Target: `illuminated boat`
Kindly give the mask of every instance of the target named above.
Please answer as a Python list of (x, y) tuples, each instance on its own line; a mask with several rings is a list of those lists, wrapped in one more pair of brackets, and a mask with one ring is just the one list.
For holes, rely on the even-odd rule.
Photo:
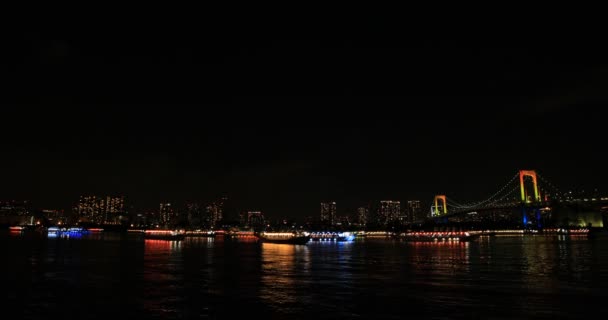
[(399, 238), (406, 241), (421, 242), (427, 242), (460, 241), (471, 241), (475, 240), (479, 238), (479, 234), (474, 234), (467, 232), (411, 232), (399, 234)]
[(286, 232), (261, 232), (254, 234), (263, 242), (274, 243), (297, 244), (306, 244), (311, 238), (308, 233)]
[(234, 232), (230, 232), (226, 233), (227, 238), (230, 239), (237, 240), (241, 240), (250, 239), (255, 240), (258, 238), (255, 233), (254, 231), (232, 231)]
[(88, 234), (89, 232), (89, 230), (78, 227), (71, 227), (61, 231), (65, 233), (76, 234)]
[(56, 236), (60, 234), (62, 231), (62, 229), (58, 227), (49, 227), (47, 230), (48, 235)]
[(79, 238), (92, 232), (88, 230), (80, 227), (76, 227), (62, 228), (55, 226), (47, 228), (47, 236), (50, 237), (54, 238), (58, 237), (73, 238)]
[(182, 240), (185, 238), (185, 234), (183, 231), (175, 230), (145, 230), (144, 234), (144, 238), (146, 239), (167, 240)]
[(563, 228), (555, 228), (551, 229), (546, 229), (542, 230), (542, 233), (547, 234), (556, 234), (575, 235), (586, 235), (590, 234), (590, 230), (586, 228), (567, 228), (569, 229)]
[(355, 235), (353, 233), (349, 232), (342, 232), (338, 234), (338, 238), (335, 240), (340, 241), (352, 241), (355, 239)]
[(203, 230), (197, 229), (199, 230), (195, 230), (185, 231), (185, 236), (190, 237), (214, 237), (215, 235), (215, 231), (211, 230)]
[(348, 241), (353, 241), (355, 237), (354, 233), (348, 232), (312, 232), (311, 234), (310, 232), (311, 240), (314, 241), (335, 241), (339, 242)]

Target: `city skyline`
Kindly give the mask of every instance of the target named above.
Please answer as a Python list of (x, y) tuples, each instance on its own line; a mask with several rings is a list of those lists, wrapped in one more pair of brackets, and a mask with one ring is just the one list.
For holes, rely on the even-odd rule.
[(268, 26), (228, 29), (220, 35), (211, 33), (206, 28), (179, 24), (140, 31), (126, 26), (63, 29), (56, 26), (11, 34), (5, 74), (10, 80), (2, 99), (4, 124), (0, 127), (0, 142), (6, 151), (0, 161), (3, 176), (0, 199), (27, 199), (51, 208), (70, 208), (74, 198), (84, 194), (125, 194), (136, 207), (153, 208), (163, 199), (181, 203), (195, 198), (212, 199), (225, 194), (239, 201), (239, 207), (265, 208), (266, 212), (304, 217), (317, 210), (319, 200), (332, 199), (355, 211), (362, 199), (432, 200), (434, 194), (451, 194), (458, 198), (475, 200), (487, 197), (485, 188), (503, 183), (504, 178), (521, 169), (536, 169), (556, 184), (570, 188), (608, 190), (602, 108), (607, 101), (603, 50), (573, 49), (556, 42), (556, 47), (522, 47), (509, 43), (481, 46), (474, 43), (428, 42), (412, 38), (403, 42), (386, 21), (371, 21), (359, 26), (361, 32), (348, 36), (322, 32), (310, 39), (305, 30), (282, 31)]
[[(278, 222), (286, 220), (296, 223), (314, 224), (317, 228), (356, 225), (389, 228), (395, 224), (402, 226), (428, 221), (435, 216), (461, 214), (485, 208), (492, 208), (493, 203), (500, 204), (496, 208), (501, 209), (506, 205), (515, 207), (535, 202), (549, 203), (580, 203), (583, 207), (608, 200), (608, 195), (595, 190), (586, 193), (558, 192), (552, 184), (539, 175), (538, 179), (542, 182), (538, 187), (534, 186), (531, 179), (520, 182), (514, 176), (509, 183), (485, 200), (463, 204), (443, 195), (436, 195), (434, 201), (429, 203), (414, 199), (409, 199), (403, 202), (399, 200), (370, 200), (358, 202), (366, 204), (355, 209), (338, 206), (336, 201), (321, 201), (319, 212), (300, 217), (289, 215), (268, 213), (264, 208), (247, 208), (235, 206), (236, 201), (225, 196), (211, 200), (188, 201), (183, 203), (163, 201), (157, 203), (156, 209), (136, 207), (127, 203), (125, 195), (100, 196), (94, 195), (81, 195), (77, 203), (69, 209), (41, 207), (27, 201), (11, 200), (0, 200), (0, 211), (5, 218), (11, 217), (28, 216), (29, 223), (42, 218), (50, 222), (77, 223), (100, 225), (148, 225), (154, 220), (154, 225), (163, 226), (179, 225), (194, 228), (198, 225), (215, 226), (231, 226), (261, 225), (259, 221)], [(538, 198), (523, 196), (529, 192), (533, 194), (538, 193)], [(528, 170), (522, 170), (519, 175), (535, 174)], [(506, 187), (510, 184), (518, 186), (514, 189)], [(451, 209), (444, 208), (447, 203)], [(252, 223), (252, 217), (256, 222)]]
[[(80, 200), (75, 201), (65, 207), (53, 207), (28, 199), (4, 199), (0, 198), (0, 202), (26, 202), (33, 210), (55, 210), (65, 212), (71, 212), (98, 222), (104, 221), (108, 214), (114, 214), (128, 211), (141, 213), (149, 211), (156, 211), (160, 202), (162, 212), (163, 204), (168, 204), (174, 208), (187, 211), (189, 206), (194, 204), (198, 206), (214, 207), (230, 198), (226, 194), (215, 197), (198, 197), (193, 199), (179, 200), (174, 201), (162, 196), (150, 206), (142, 206), (130, 200), (125, 206), (125, 194), (120, 195), (114, 192), (109, 195), (98, 195), (90, 193), (79, 195)], [(394, 201), (398, 203), (403, 201), (402, 213), (418, 217), (425, 214), (426, 210), (433, 207), (433, 198), (430, 196), (425, 199), (417, 199), (411, 196), (393, 197), (397, 200), (387, 200), (389, 197), (354, 199), (350, 198), (345, 202), (343, 197), (337, 202), (341, 202), (340, 211), (336, 210), (336, 201), (321, 202), (321, 219), (331, 223), (341, 215), (346, 215), (356, 220), (362, 205), (369, 208), (372, 203), (378, 203)], [(314, 214), (316, 209), (301, 215), (292, 215), (282, 212), (276, 212), (270, 207), (265, 208), (258, 205), (248, 206), (237, 199), (231, 198), (233, 211), (251, 210), (255, 208), (262, 208), (267, 215), (274, 219), (293, 218), (301, 221)], [(606, 197), (604, 190), (594, 189), (574, 189), (568, 188), (559, 191), (559, 196), (570, 199), (581, 198)], [(222, 212), (216, 212), (214, 220), (221, 220)], [(553, 197), (559, 188), (548, 191), (543, 189), (543, 192), (549, 192)], [(546, 181), (547, 186), (556, 187), (550, 182)], [(83, 205), (83, 199), (87, 199), (90, 203)], [(483, 201), (482, 199), (469, 200), (473, 202), (478, 200)], [(83, 210), (89, 213), (82, 214)], [(324, 215), (323, 210), (327, 211)]]

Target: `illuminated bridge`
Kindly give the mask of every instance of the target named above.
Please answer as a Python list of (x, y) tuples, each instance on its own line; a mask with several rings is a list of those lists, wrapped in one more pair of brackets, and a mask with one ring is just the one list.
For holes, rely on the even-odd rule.
[[(547, 223), (558, 224), (554, 208), (562, 209), (559, 223), (586, 225), (593, 222), (594, 226), (606, 225), (608, 213), (608, 197), (599, 197), (580, 199), (570, 199), (553, 184), (539, 174), (534, 170), (520, 170), (501, 187), (489, 197), (483, 200), (474, 202), (459, 202), (443, 194), (434, 197), (430, 210), (430, 220), (436, 223), (450, 223), (487, 224), (497, 226), (502, 225), (506, 227), (521, 226), (533, 228), (543, 228)], [(577, 216), (569, 218), (568, 210), (563, 208), (570, 208), (576, 205), (580, 208), (577, 201), (583, 202), (586, 208), (597, 213), (596, 217), (583, 219)]]

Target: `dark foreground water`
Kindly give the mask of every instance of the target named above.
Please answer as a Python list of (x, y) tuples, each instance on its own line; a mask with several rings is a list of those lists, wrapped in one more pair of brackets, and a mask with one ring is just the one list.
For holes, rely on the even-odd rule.
[(98, 319), (201, 318), (281, 319), (358, 318), (372, 319), (433, 318), (566, 318), (601, 317), (608, 303), (608, 239), (589, 240), (585, 237), (525, 236), (482, 238), (474, 243), (409, 243), (387, 240), (370, 240), (347, 243), (311, 243), (304, 245), (264, 244), (201, 238), (177, 242), (141, 239), (132, 235), (100, 234), (74, 239), (49, 239), (38, 235), (17, 235), (0, 233), (0, 281), (4, 314), (16, 319), (65, 318)]

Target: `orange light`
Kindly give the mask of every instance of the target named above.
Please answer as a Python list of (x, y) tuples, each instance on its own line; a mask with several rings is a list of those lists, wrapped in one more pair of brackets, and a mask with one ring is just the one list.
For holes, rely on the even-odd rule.
[(145, 230), (145, 233), (150, 234), (170, 234), (174, 231), (170, 230)]

